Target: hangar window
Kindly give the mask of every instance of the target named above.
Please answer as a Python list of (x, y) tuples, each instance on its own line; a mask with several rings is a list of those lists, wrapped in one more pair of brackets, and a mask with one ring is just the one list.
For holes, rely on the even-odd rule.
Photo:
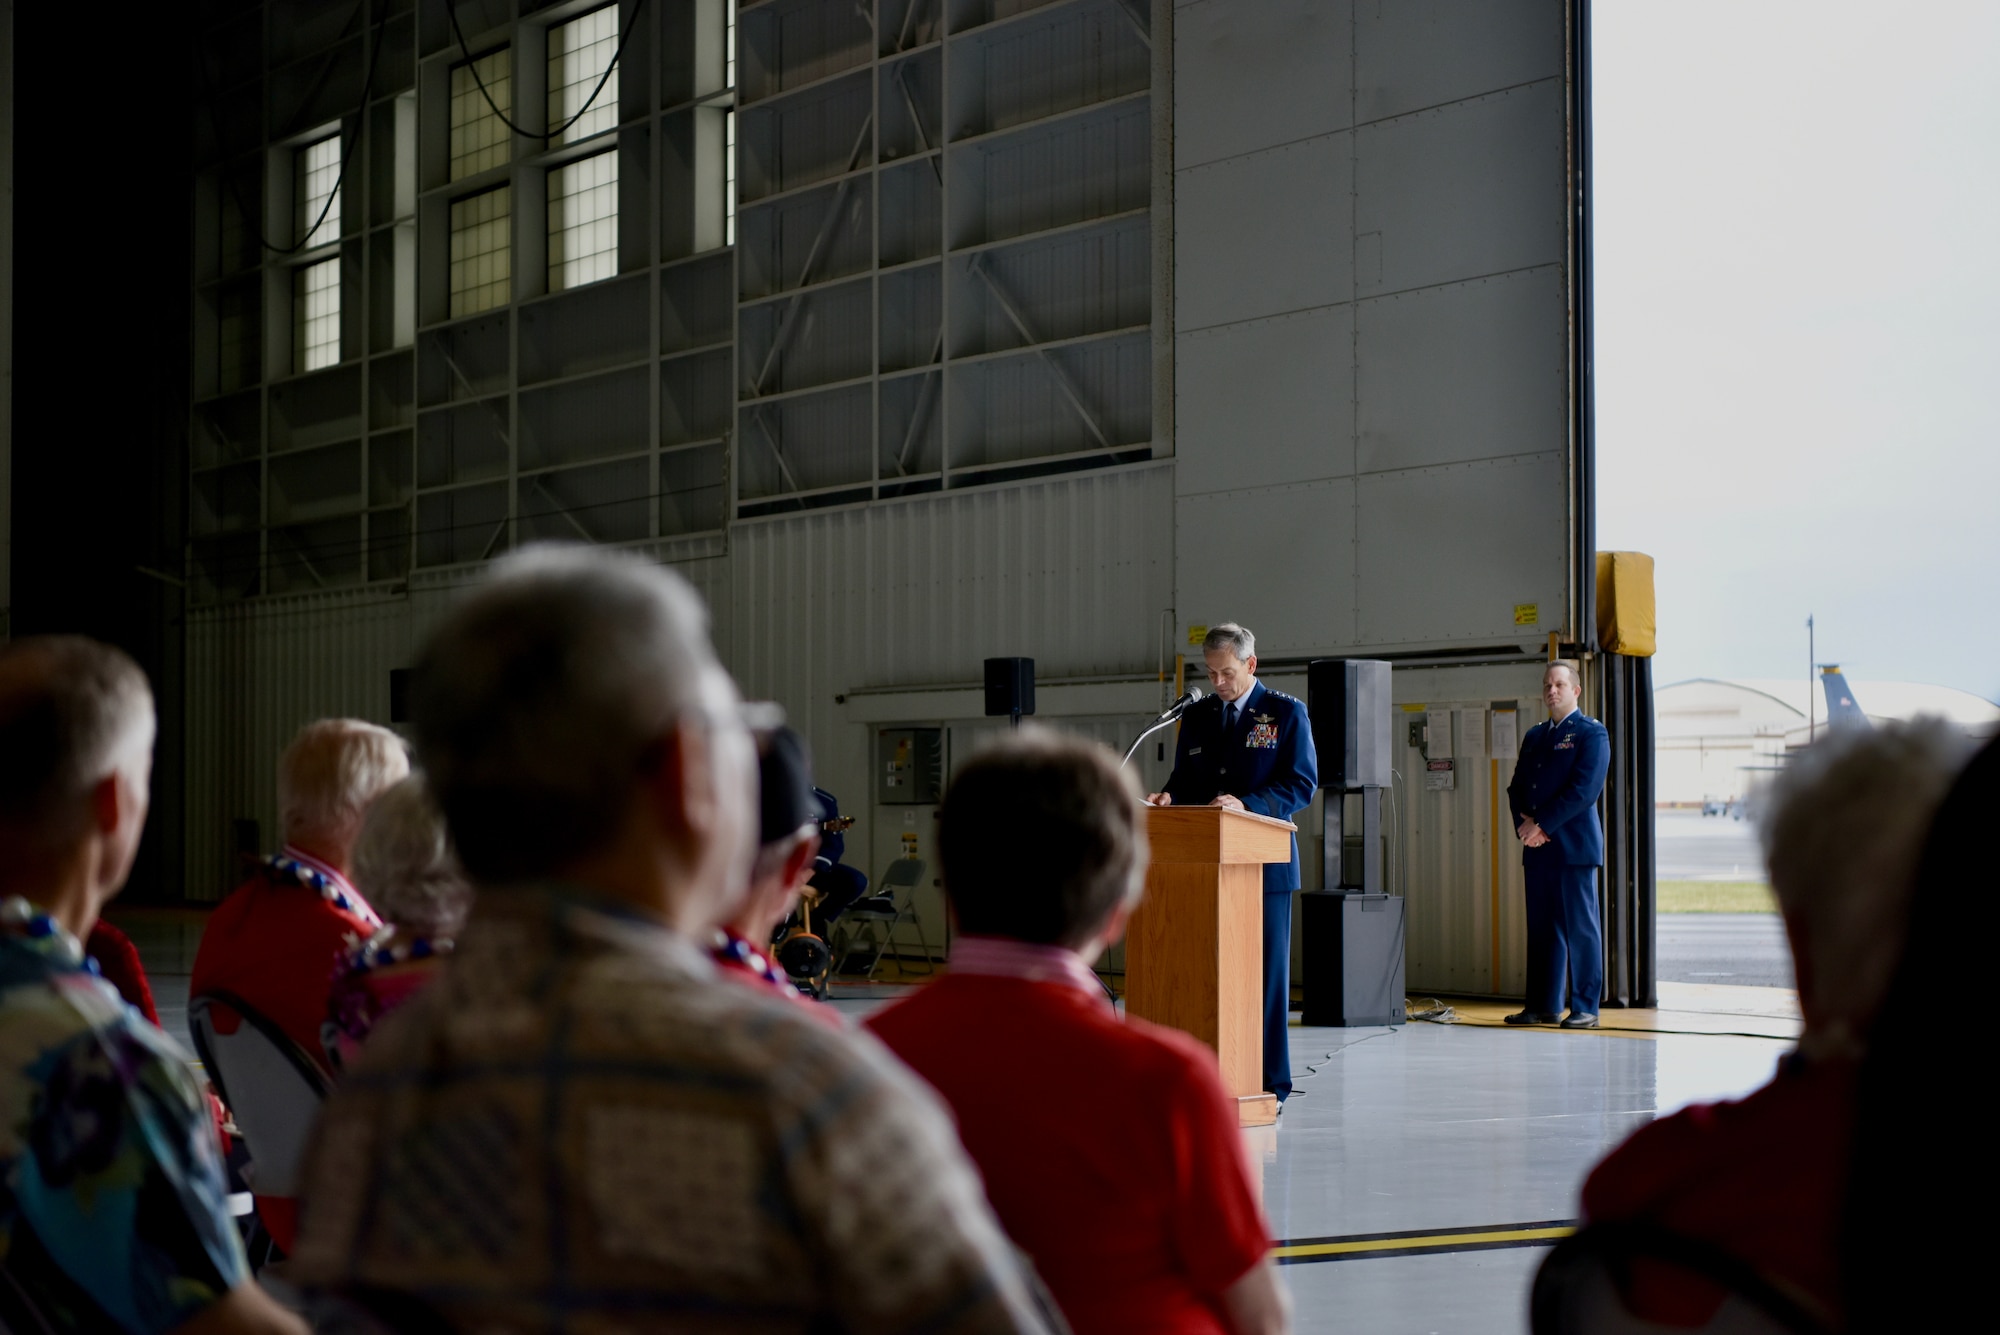
[(725, 213), (724, 244), (732, 247), (736, 241), (737, 188), (736, 151), (737, 115), (733, 110), (726, 113), (725, 119), (724, 174), (724, 209)]
[(301, 251), (338, 241), (341, 228), (341, 211), (338, 193), (341, 171), (341, 146), (339, 136), (335, 134), (299, 149), (295, 156), (295, 208), (297, 235), (301, 238)]
[(504, 185), (451, 203), (450, 246), (450, 316), (456, 318), (506, 304), (510, 297), (511, 269), (511, 188)]
[(301, 373), (336, 365), (340, 359), (340, 262), (338, 257), (298, 267), (294, 272), (295, 366)]
[(618, 157), (615, 150), (599, 153), (551, 170), (547, 175), (549, 242), (548, 286), (551, 291), (565, 290), (614, 276), (617, 270), (618, 184)]
[(503, 47), (475, 60), (454, 66), (451, 72), (450, 111), (450, 178), (456, 181), (502, 165), (509, 161), (509, 132), (501, 117), (511, 113), (511, 49)]
[(614, 3), (548, 29), (548, 128), (553, 129), (576, 117), (575, 123), (551, 139), (551, 146), (576, 142), (617, 127), (620, 81), (615, 62), (619, 35), (617, 27), (618, 8)]

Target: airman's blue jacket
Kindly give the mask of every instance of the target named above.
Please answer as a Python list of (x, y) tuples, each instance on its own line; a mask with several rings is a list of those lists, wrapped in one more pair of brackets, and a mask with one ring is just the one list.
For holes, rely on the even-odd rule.
[[(1305, 705), (1297, 699), (1256, 682), (1243, 699), (1238, 725), (1232, 734), (1225, 731), (1224, 703), (1218, 696), (1209, 696), (1183, 714), (1176, 749), (1175, 768), (1165, 788), (1176, 806), (1205, 805), (1224, 793), (1236, 796), (1251, 813), (1289, 821), (1310, 804), (1317, 784), (1317, 759)], [(1296, 834), (1292, 836), (1290, 864), (1265, 864), (1263, 888), (1267, 894), (1293, 891), (1301, 886)]]
[(1604, 836), (1596, 805), (1604, 787), (1609, 761), (1609, 734), (1603, 725), (1575, 709), (1560, 722), (1546, 721), (1530, 729), (1521, 743), (1508, 794), (1516, 830), (1524, 817), (1532, 816), (1549, 837), (1547, 846), (1524, 850), (1524, 860), (1575, 866), (1596, 866), (1605, 863)]

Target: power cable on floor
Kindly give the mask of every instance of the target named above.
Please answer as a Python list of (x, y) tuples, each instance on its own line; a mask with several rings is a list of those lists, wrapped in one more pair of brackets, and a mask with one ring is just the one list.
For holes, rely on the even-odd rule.
[(1301, 1092), (1296, 1088), (1296, 1084), (1315, 1075), (1335, 1058), (1348, 1050), (1370, 1041), (1393, 1036), (1397, 1033), (1395, 1027), (1384, 1027), (1381, 1031), (1354, 1040), (1324, 1054), (1317, 1061), (1306, 1063), (1303, 1074), (1295, 1076), (1295, 1087), (1290, 1097), (1301, 1097)]

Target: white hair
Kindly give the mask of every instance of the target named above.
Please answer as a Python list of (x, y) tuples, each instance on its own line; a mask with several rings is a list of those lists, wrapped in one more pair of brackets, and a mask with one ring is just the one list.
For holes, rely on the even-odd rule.
[(1256, 652), (1255, 634), (1238, 623), (1226, 622), (1210, 628), (1205, 635), (1202, 646), (1204, 653), (1218, 649), (1229, 649), (1238, 660), (1247, 662)]
[(1853, 1046), (1881, 1003), (1901, 954), (1919, 860), (1933, 817), (1972, 748), (1966, 733), (1942, 717), (1924, 717), (1865, 729), (1834, 730), (1794, 757), (1774, 782), (1758, 827), (1770, 877), (1801, 967), (1801, 1000), (1819, 1043), (1830, 1050)]
[(277, 783), (282, 833), (287, 843), (308, 842), (346, 858), (371, 802), (409, 774), (408, 752), (400, 737), (387, 728), (355, 719), (326, 719), (307, 724), (294, 738), (280, 758)]
[(719, 670), (708, 640), (706, 610), (687, 580), (665, 567), (625, 553), (576, 545), (538, 544), (495, 562), (485, 582), (446, 616), (427, 642), (413, 677), (413, 723), (418, 752), (463, 864), (481, 885), (543, 878), (605, 845), (628, 807), (649, 751), (679, 715), (701, 701), (705, 674)]
[(83, 636), (30, 636), (0, 647), (0, 831), (45, 849), (60, 847), (81, 836), (89, 822), (87, 797), (93, 787), (115, 771), (144, 778), (155, 734), (154, 700), (144, 673), (124, 651)]
[(385, 791), (370, 807), (352, 850), (353, 882), (384, 920), (404, 933), (433, 938), (455, 936), (462, 927), (471, 906), (473, 890), (450, 847), (442, 819), (421, 776), (412, 775)]

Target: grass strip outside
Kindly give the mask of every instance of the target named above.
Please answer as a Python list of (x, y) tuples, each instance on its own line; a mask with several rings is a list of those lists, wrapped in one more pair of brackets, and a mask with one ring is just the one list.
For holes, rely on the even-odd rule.
[(1770, 887), (1763, 882), (1747, 881), (1714, 882), (1678, 880), (1662, 880), (1657, 883), (1657, 912), (1663, 913), (1778, 913), (1778, 906)]

